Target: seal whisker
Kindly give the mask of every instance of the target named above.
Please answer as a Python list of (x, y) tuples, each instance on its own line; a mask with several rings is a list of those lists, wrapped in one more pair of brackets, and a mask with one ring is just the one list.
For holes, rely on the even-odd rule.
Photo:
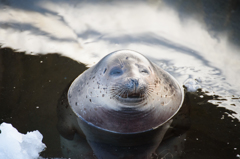
[(118, 96), (120, 96), (124, 95), (127, 91), (123, 89), (122, 88), (121, 92), (119, 92)]
[(115, 91), (114, 89), (113, 94), (115, 94), (113, 97), (115, 98), (117, 96), (121, 96), (122, 93), (123, 95), (126, 90), (122, 89), (117, 89), (117, 91)]
[(148, 97), (152, 97), (153, 90), (150, 86), (149, 88), (148, 86), (147, 91), (146, 93)]
[(124, 67), (124, 65), (121, 59), (118, 58), (118, 60), (122, 69), (123, 65)]
[(173, 97), (174, 96), (175, 90), (174, 90), (171, 95), (167, 95), (167, 98)]
[(167, 103), (164, 103), (164, 105), (168, 105), (171, 101), (170, 98)]

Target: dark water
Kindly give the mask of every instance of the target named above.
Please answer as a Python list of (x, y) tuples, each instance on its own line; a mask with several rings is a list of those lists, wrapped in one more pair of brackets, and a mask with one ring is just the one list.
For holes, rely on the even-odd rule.
[[(41, 52), (31, 55), (24, 52), (13, 51), (16, 49), (2, 46), (0, 50), (0, 123), (5, 122), (10, 123), (22, 133), (29, 131), (38, 130), (43, 134), (43, 142), (48, 148), (40, 154), (43, 158), (55, 157), (63, 157), (60, 144), (60, 138), (56, 126), (57, 120), (56, 107), (59, 99), (64, 89), (80, 74), (87, 69), (86, 65), (79, 63), (72, 59), (62, 56), (63, 54), (58, 52), (51, 54)], [(239, 100), (238, 90), (227, 96), (221, 96), (219, 92), (215, 92), (211, 94), (205, 90), (199, 89), (194, 92), (186, 92), (186, 98), (188, 101), (190, 127), (181, 135), (185, 135), (183, 142), (183, 147), (181, 156), (174, 156), (184, 159), (229, 159), (240, 158), (240, 130), (239, 113), (225, 107), (218, 107), (218, 105), (229, 100)], [(189, 18), (195, 18), (206, 25), (208, 31), (212, 38), (221, 41), (220, 34), (228, 32), (229, 46), (239, 47), (240, 27), (240, 0), (197, 1), (183, 0), (184, 1), (172, 0), (170, 1), (164, 1), (166, 5), (170, 6), (179, 13), (178, 16), (183, 22)], [(18, 9), (22, 7), (31, 6), (33, 10), (47, 14), (56, 14), (47, 11), (42, 8), (38, 8), (36, 4), (26, 3), (22, 2), (17, 8), (12, 1), (1, 1), (3, 4), (12, 5)], [(18, 24), (12, 24), (13, 27), (28, 30), (28, 27), (38, 35), (43, 34), (55, 41), (64, 41), (64, 39), (57, 39), (52, 37), (46, 33), (32, 28), (29, 24), (18, 26)], [(233, 74), (229, 78), (234, 79), (238, 77), (239, 73), (236, 68), (240, 66), (240, 62), (230, 65), (229, 70), (233, 70)], [(196, 57), (196, 61), (201, 59), (206, 65), (210, 63), (208, 59), (204, 59), (200, 51), (198, 55), (193, 53), (191, 55)], [(177, 46), (162, 38), (163, 44), (156, 44), (171, 48)], [(173, 49), (179, 51), (179, 57), (183, 56), (180, 52), (186, 52), (190, 54), (191, 50), (186, 49), (183, 51), (178, 46)], [(91, 31), (81, 34), (77, 36), (97, 35), (101, 31), (97, 32)], [(233, 105), (230, 101), (226, 106), (239, 107), (239, 102)], [(125, 43), (129, 38), (122, 38), (116, 43)], [(154, 43), (157, 39), (146, 39), (147, 43)], [(1, 21), (0, 28), (4, 29), (5, 24)], [(94, 52), (91, 58), (98, 57), (98, 54)], [(233, 88), (239, 83), (231, 83), (231, 88)], [(163, 61), (166, 65), (170, 65), (171, 61)], [(157, 55), (150, 59), (158, 61)], [(216, 104), (212, 104), (211, 100), (216, 100)], [(157, 4), (157, 1), (152, 1), (153, 5)], [(65, 39), (65, 41), (75, 41), (71, 39)], [(221, 67), (224, 68), (229, 64), (227, 63)], [(219, 81), (216, 80), (216, 85), (220, 85)], [(6, 43), (1, 40), (0, 43), (2, 45)], [(239, 118), (234, 118), (230, 115), (235, 115)], [(222, 77), (221, 71), (217, 76)], [(138, 40), (138, 36), (136, 39), (130, 38), (134, 41)], [(74, 0), (68, 3), (76, 3)], [(218, 53), (214, 57), (218, 59)], [(77, 61), (81, 61), (81, 55)], [(172, 158), (170, 155), (165, 158)], [(107, 39), (114, 41), (115, 39)], [(58, 44), (57, 47), (62, 47)]]
[[(41, 153), (41, 157), (62, 157), (59, 140), (60, 140), (56, 127), (57, 118), (56, 111), (56, 105), (64, 89), (72, 80), (86, 69), (84, 65), (76, 62), (68, 58), (56, 54), (52, 54), (41, 56), (33, 56), (15, 52), (11, 49), (6, 48), (2, 48), (0, 53), (1, 65), (1, 92), (0, 101), (1, 105), (0, 109), (1, 123), (4, 122), (10, 123), (22, 133), (26, 133), (28, 131), (38, 130), (44, 135), (43, 142), (47, 145), (47, 149)], [(233, 119), (226, 114), (227, 111), (230, 114), (235, 113), (223, 108), (218, 108), (214, 105), (209, 103), (207, 101), (218, 97), (214, 96), (209, 96), (200, 90), (193, 93), (188, 92), (186, 95), (189, 101), (190, 109), (189, 117), (191, 124), (190, 128), (186, 131), (186, 135), (183, 152), (181, 158), (197, 159), (198, 158), (217, 158), (221, 159), (232, 158), (237, 158), (237, 156), (240, 152), (239, 146), (240, 140), (239, 131), (240, 133), (240, 124), (237, 119)]]
[(59, 139), (59, 135), (56, 128), (57, 117), (56, 112), (56, 106), (61, 94), (67, 85), (79, 74), (83, 72), (86, 68), (85, 66), (74, 61), (56, 54), (50, 54), (46, 56), (36, 56), (26, 55), (23, 53), (14, 53), (11, 49), (5, 48), (0, 50), (1, 68), (1, 74), (0, 78), (1, 88), (1, 96), (0, 101), (1, 105), (0, 110), (1, 123), (4, 122), (10, 123), (22, 133), (26, 133), (28, 131), (39, 130), (44, 136), (43, 142), (47, 144), (47, 150), (41, 155), (47, 157), (56, 157), (61, 156)]

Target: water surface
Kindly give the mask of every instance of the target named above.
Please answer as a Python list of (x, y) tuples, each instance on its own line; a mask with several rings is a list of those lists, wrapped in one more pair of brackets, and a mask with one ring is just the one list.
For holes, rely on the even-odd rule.
[(96, 63), (105, 55), (113, 51), (121, 49), (130, 49), (140, 52), (164, 69), (172, 74), (182, 85), (191, 86), (194, 91), (188, 90), (186, 95), (189, 100), (191, 127), (185, 132), (184, 146), (181, 158), (217, 158), (221, 159), (230, 158), (239, 158), (240, 152), (239, 122), (240, 118), (240, 69), (239, 38), (239, 18), (240, 11), (238, 2), (233, 0), (227, 1), (168, 1), (97, 1), (37, 1), (10, 1), (1, 1), (0, 10), (0, 43), (1, 47), (0, 54), (0, 122), (12, 123), (21, 133), (38, 129), (44, 136), (43, 141), (47, 146), (46, 151), (42, 152), (41, 157), (62, 157), (58, 132), (56, 128), (56, 106), (61, 94), (67, 85), (88, 67)]

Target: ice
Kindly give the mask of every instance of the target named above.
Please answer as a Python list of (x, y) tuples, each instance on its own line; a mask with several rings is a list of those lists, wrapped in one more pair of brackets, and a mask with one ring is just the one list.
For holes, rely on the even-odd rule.
[(42, 143), (43, 135), (37, 130), (31, 132), (27, 132), (27, 134), (22, 134), (18, 132), (16, 128), (15, 128), (10, 124), (6, 123), (2, 123), (0, 126), (0, 159), (36, 159), (39, 157), (39, 153), (45, 149), (46, 147), (44, 143)]

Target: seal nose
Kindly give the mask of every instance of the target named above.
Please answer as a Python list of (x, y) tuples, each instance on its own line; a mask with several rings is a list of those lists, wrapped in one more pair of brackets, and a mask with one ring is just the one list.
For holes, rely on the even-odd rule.
[(139, 85), (139, 79), (130, 79), (130, 83), (132, 84), (130, 84), (132, 89), (135, 90), (135, 93)]
[(135, 87), (138, 87), (139, 83), (139, 80), (137, 79), (131, 79), (131, 81)]

